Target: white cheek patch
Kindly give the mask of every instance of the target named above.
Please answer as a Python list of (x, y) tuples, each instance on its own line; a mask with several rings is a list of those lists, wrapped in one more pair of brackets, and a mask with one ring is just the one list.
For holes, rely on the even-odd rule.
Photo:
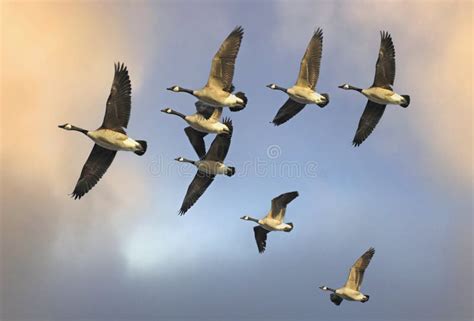
[(173, 91), (178, 92), (180, 88), (177, 86), (176, 85), (173, 89)]
[(271, 86), (272, 89), (275, 89), (276, 87), (275, 83), (274, 85), (273, 83)]

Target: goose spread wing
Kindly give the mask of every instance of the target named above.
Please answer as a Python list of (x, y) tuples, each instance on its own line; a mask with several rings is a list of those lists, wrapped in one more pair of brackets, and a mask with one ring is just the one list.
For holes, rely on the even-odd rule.
[(286, 208), (287, 204), (288, 204), (297, 197), (299, 196), (298, 192), (296, 191), (292, 191), (294, 192), (290, 192), (282, 194), (272, 199), (271, 206), (271, 210), (270, 214), (272, 218), (277, 219), (283, 220), (284, 218), (284, 211)]
[(198, 114), (202, 115), (205, 119), (209, 119), (213, 114), (215, 112), (215, 108), (202, 102), (198, 100), (195, 104), (196, 110)]
[(179, 212), (179, 215), (184, 215), (195, 203), (203, 194), (209, 186), (213, 181), (216, 175), (207, 174), (198, 170), (193, 180), (190, 184), (187, 190), (186, 194)]
[(391, 89), (390, 85), (394, 85), (395, 72), (396, 68), (395, 59), (395, 51), (391, 35), (387, 32), (381, 31), (381, 40), (379, 52), (378, 57), (376, 64), (376, 69), (374, 81), (373, 86), (386, 88)]
[(353, 140), (353, 145), (358, 146), (370, 135), (378, 123), (382, 116), (385, 110), (386, 105), (382, 105), (368, 100), (367, 104), (359, 122), (358, 127)]
[(267, 235), (269, 231), (265, 230), (263, 227), (259, 226), (256, 226), (252, 229), (254, 229), (254, 232), (255, 238), (259, 253), (263, 253), (265, 251), (266, 245)]
[(314, 33), (308, 45), (305, 53), (302, 59), (300, 66), (300, 70), (296, 84), (298, 86), (304, 87), (308, 87), (314, 90), (319, 76), (320, 65), (322, 53), (323, 39), (323, 33), (321, 28), (318, 28)]
[(295, 101), (290, 98), (285, 102), (285, 103), (278, 111), (272, 122), (275, 126), (278, 126), (284, 123), (293, 117), (302, 110), (305, 106), (305, 104), (302, 104)]
[(107, 101), (105, 114), (102, 126), (104, 128), (113, 129), (118, 128), (127, 127), (130, 118), (131, 102), (131, 85), (127, 68), (123, 63), (117, 63), (115, 66), (115, 73), (110, 94)]
[(72, 197), (75, 199), (79, 199), (95, 186), (107, 170), (112, 162), (117, 152), (103, 148), (96, 144), (93, 148), (81, 172), (80, 177), (77, 182), (74, 190), (72, 193)]
[(208, 81), (207, 86), (213, 86), (228, 91), (232, 89), (232, 81), (234, 73), (235, 62), (241, 43), (243, 36), (243, 28), (239, 26), (234, 29), (224, 41), (212, 60), (211, 69)]
[(354, 263), (350, 270), (348, 278), (346, 282), (345, 287), (358, 291), (359, 291), (364, 277), (364, 273), (372, 258), (375, 252), (374, 248), (371, 247)]
[(207, 134), (208, 133), (201, 132), (196, 130), (189, 126), (184, 129), (184, 130), (190, 142), (198, 156), (200, 160), (201, 159), (206, 155), (206, 151), (204, 138)]
[(224, 119), (223, 123), (229, 128), (230, 132), (229, 134), (220, 134), (216, 136), (204, 158), (206, 160), (212, 161), (223, 162), (228, 152), (230, 146), (232, 133), (233, 129), (232, 122), (230, 119)]

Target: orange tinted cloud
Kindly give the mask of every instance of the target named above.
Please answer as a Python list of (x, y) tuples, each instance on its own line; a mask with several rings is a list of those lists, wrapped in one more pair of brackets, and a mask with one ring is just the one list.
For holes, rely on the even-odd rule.
[[(445, 3), (426, 2), (410, 3), (409, 11), (405, 2), (384, 3), (383, 5), (373, 7), (370, 12), (361, 7), (346, 8), (346, 15), (351, 18), (365, 34), (375, 25), (381, 29), (390, 30), (394, 35), (395, 46), (400, 48), (398, 62), (403, 64), (403, 72), (398, 72), (394, 88), (402, 87), (412, 95), (411, 115), (408, 119), (415, 135), (419, 135), (423, 145), (429, 147), (426, 162), (434, 168), (446, 171), (463, 180), (466, 185), (470, 185), (473, 177), (472, 164), (472, 112), (473, 100), (472, 94), (473, 84), (472, 80), (473, 64), (472, 3), (461, 1)], [(407, 51), (410, 55), (406, 56)]]
[[(68, 189), (71, 189), (91, 148), (92, 144), (78, 135), (60, 131), (56, 126), (61, 123), (71, 122), (85, 128), (94, 129), (100, 125), (113, 76), (113, 62), (119, 60), (124, 61), (129, 67), (133, 90), (135, 94), (142, 75), (133, 68), (136, 64), (138, 70), (142, 70), (143, 58), (142, 53), (133, 44), (133, 35), (121, 26), (120, 9), (111, 9), (99, 4), (83, 4), (65, 3), (61, 4), (19, 3), (11, 2), (4, 5), (3, 19), (2, 76), (2, 159), (7, 168), (20, 176), (30, 177), (36, 175), (52, 180), (63, 190), (66, 176)], [(111, 180), (108, 174), (101, 184)]]
[[(14, 248), (16, 244), (23, 244), (26, 252), (24, 256), (29, 256), (30, 248), (44, 248), (46, 252), (57, 249), (49, 242), (65, 243), (67, 238), (80, 237), (83, 241), (92, 236), (97, 228), (106, 229), (95, 234), (117, 233), (116, 229), (127, 228), (127, 222), (132, 219), (137, 205), (135, 194), (146, 200), (147, 190), (142, 179), (147, 172), (147, 158), (121, 152), (97, 186), (80, 201), (73, 201), (67, 196), (73, 189), (82, 167), (93, 145), (92, 141), (81, 135), (61, 130), (56, 125), (68, 122), (90, 129), (96, 129), (101, 123), (112, 80), (115, 61), (124, 61), (129, 67), (133, 93), (136, 94), (141, 80), (143, 67), (150, 55), (141, 52), (135, 41), (135, 35), (121, 26), (122, 11), (120, 6), (111, 8), (100, 4), (44, 3), (10, 2), (3, 4), (2, 29), (2, 82), (1, 115), (2, 148), (1, 152), (2, 172), (2, 203), (3, 229), (8, 232), (3, 235), (4, 246)], [(24, 232), (35, 234), (41, 229), (48, 236), (35, 241), (22, 239)], [(5, 268), (14, 270), (20, 262), (13, 261)], [(124, 197), (124, 187), (131, 192)], [(104, 220), (110, 220), (109, 224), (101, 225)]]

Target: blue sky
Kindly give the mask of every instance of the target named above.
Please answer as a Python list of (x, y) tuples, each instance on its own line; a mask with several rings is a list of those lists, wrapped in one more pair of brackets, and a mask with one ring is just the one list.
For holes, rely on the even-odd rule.
[[(302, 320), (318, 318), (329, 320), (434, 320), (472, 320), (472, 102), (472, 33), (472, 4), (468, 2), (440, 3), (409, 3), (361, 2), (176, 2), (130, 4), (10, 4), (4, 7), (5, 23), (17, 27), (5, 36), (2, 62), (6, 67), (2, 106), (2, 226), (1, 319), (6, 320), (146, 320), (156, 319), (225, 320)], [(234, 178), (219, 177), (184, 218), (176, 215), (195, 169), (172, 161), (176, 156), (196, 157), (184, 134), (184, 122), (159, 112), (165, 106), (186, 113), (194, 112), (194, 97), (164, 90), (172, 84), (195, 89), (206, 83), (212, 57), (223, 39), (237, 24), (246, 28), (237, 63), (233, 84), (249, 96), (248, 108), (239, 113), (225, 113), (234, 121), (234, 133), (227, 161), (238, 169)], [(133, 138), (149, 140), (149, 151), (141, 158), (122, 152), (99, 184), (79, 202), (67, 199), (92, 145), (81, 136), (58, 131), (57, 124), (68, 122), (87, 128), (99, 126), (112, 77), (113, 61), (125, 61), (130, 71), (133, 91), (131, 120), (128, 132)], [(388, 107), (374, 133), (357, 149), (350, 145), (366, 101), (361, 95), (336, 88), (344, 82), (363, 87), (372, 83), (381, 29), (392, 33), (397, 55), (396, 91), (412, 95), (410, 108)], [(264, 88), (271, 82), (290, 87), (296, 79), (301, 58), (314, 29), (324, 29), (324, 49), (317, 91), (330, 93), (331, 103), (323, 109), (310, 105), (289, 122), (277, 128), (269, 123), (286, 98), (284, 94)], [(298, 189), (300, 195), (288, 208), (287, 219), (296, 225), (291, 233), (270, 233), (264, 256), (257, 253), (251, 224), (238, 219), (241, 215), (265, 216), (273, 196)], [(345, 302), (336, 308), (317, 285), (342, 286), (352, 262), (371, 246), (377, 248), (361, 289), (372, 297), (367, 304)], [(28, 125), (12, 145), (9, 130), (20, 119)], [(13, 109), (17, 90), (25, 97), (27, 109)], [(287, 165), (302, 172), (276, 175)], [(38, 27), (34, 21), (50, 20), (51, 27)], [(31, 137), (48, 145), (31, 144)], [(23, 42), (15, 32), (32, 40)], [(277, 157), (269, 155), (269, 150), (277, 150)]]

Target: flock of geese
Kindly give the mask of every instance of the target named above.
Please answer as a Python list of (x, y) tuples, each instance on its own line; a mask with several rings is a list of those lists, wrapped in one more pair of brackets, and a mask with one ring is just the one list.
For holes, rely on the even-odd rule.
[[(183, 92), (198, 98), (195, 104), (196, 112), (190, 115), (183, 114), (170, 108), (164, 108), (161, 112), (181, 118), (188, 124), (184, 131), (197, 155), (196, 161), (177, 156), (176, 161), (194, 165), (197, 169), (196, 174), (189, 186), (179, 211), (179, 215), (184, 215), (206, 191), (217, 175), (234, 176), (236, 168), (224, 164), (230, 145), (234, 128), (231, 118), (222, 117), (223, 109), (228, 107), (231, 112), (238, 112), (246, 108), (248, 100), (243, 92), (234, 92), (233, 78), (236, 60), (244, 34), (243, 27), (237, 27), (226, 38), (213, 58), (207, 83), (203, 88), (194, 90), (175, 85), (166, 89), (176, 93)], [(81, 132), (92, 140), (95, 144), (82, 170), (72, 194), (73, 199), (79, 199), (92, 189), (105, 173), (115, 157), (117, 151), (130, 151), (140, 156), (146, 153), (148, 143), (144, 140), (136, 140), (128, 136), (125, 130), (129, 122), (131, 106), (131, 85), (127, 67), (122, 63), (116, 63), (111, 91), (107, 101), (104, 119), (101, 126), (95, 130), (87, 130), (67, 123), (58, 127), (67, 130)], [(359, 146), (372, 132), (383, 115), (386, 105), (392, 104), (406, 108), (410, 102), (410, 96), (397, 94), (392, 88), (395, 76), (395, 51), (391, 36), (386, 32), (381, 32), (381, 41), (376, 66), (374, 82), (371, 87), (364, 89), (347, 84), (342, 84), (339, 89), (358, 91), (368, 99), (365, 109), (360, 119), (353, 141), (353, 146)], [(313, 34), (302, 59), (296, 84), (288, 89), (273, 83), (266, 87), (288, 94), (288, 99), (278, 111), (272, 122), (276, 126), (282, 125), (303, 110), (306, 105), (314, 104), (323, 109), (330, 101), (329, 94), (315, 92), (319, 74), (323, 44), (323, 31), (319, 27)], [(272, 231), (292, 232), (294, 223), (285, 223), (286, 209), (289, 203), (299, 196), (297, 190), (279, 195), (271, 201), (271, 209), (265, 217), (258, 219), (246, 215), (241, 217), (242, 220), (251, 221), (257, 224), (254, 228), (254, 234), (259, 253), (263, 253), (266, 248), (267, 234)], [(354, 263), (344, 286), (335, 290), (323, 285), (319, 289), (331, 292), (330, 300), (338, 306), (344, 300), (364, 302), (369, 301), (369, 295), (359, 292), (365, 271), (376, 250), (370, 248)], [(204, 138), (209, 134), (217, 134), (207, 152)]]

